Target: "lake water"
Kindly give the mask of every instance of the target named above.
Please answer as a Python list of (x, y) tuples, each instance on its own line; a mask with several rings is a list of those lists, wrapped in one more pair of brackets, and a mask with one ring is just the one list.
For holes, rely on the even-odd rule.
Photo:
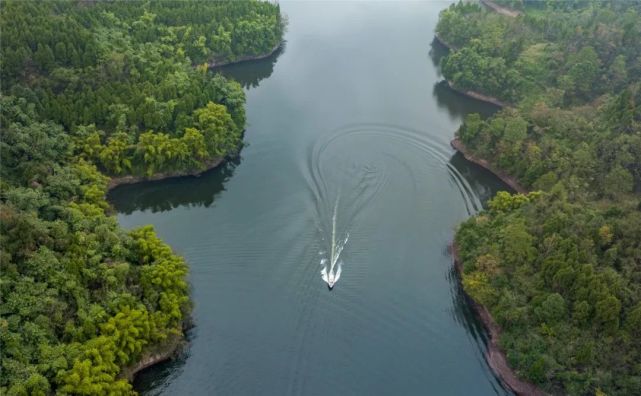
[[(153, 223), (159, 235), (189, 262), (195, 326), (188, 334), (190, 342), (179, 359), (148, 369), (136, 378), (136, 389), (148, 395), (325, 395), (484, 395), (507, 394), (484, 360), (486, 336), (461, 293), (447, 248), (458, 224), (480, 209), (484, 201), (505, 186), (495, 177), (454, 153), (449, 144), (464, 115), (470, 112), (490, 113), (496, 109), (449, 91), (438, 72), (438, 60), (444, 50), (431, 42), (439, 11), (448, 5), (441, 2), (408, 3), (372, 2), (280, 3), (289, 18), (285, 47), (269, 59), (227, 67), (220, 72), (241, 82), (246, 89), (248, 125), (241, 157), (201, 176), (121, 187), (109, 194), (124, 228)], [(343, 272), (332, 291), (321, 278), (322, 262), (332, 261), (332, 243), (345, 246), (334, 262)]]

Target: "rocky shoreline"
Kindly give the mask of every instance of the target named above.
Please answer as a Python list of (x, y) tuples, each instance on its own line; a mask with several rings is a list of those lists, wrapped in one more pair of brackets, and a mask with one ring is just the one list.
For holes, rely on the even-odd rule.
[[(490, 339), (487, 348), (486, 359), (490, 367), (512, 391), (519, 395), (523, 395), (542, 396), (547, 394), (532, 383), (519, 379), (513, 369), (509, 366), (504, 352), (500, 349), (499, 340), (501, 331), (500, 327), (495, 321), (486, 307), (476, 302), (466, 293), (477, 315), (490, 335)], [(458, 139), (451, 140), (451, 146), (463, 155), (467, 160), (476, 164), (488, 170), (498, 177), (511, 188), (520, 193), (526, 193), (529, 191), (524, 187), (513, 177), (504, 172), (497, 169), (486, 160), (478, 158), (471, 154), (465, 145)], [(462, 264), (458, 256), (458, 250), (456, 244), (452, 243), (450, 247), (456, 271), (460, 279), (463, 273)]]
[(123, 368), (120, 374), (120, 377), (132, 382), (136, 374), (147, 368), (170, 359), (176, 356), (181, 347), (186, 343), (183, 336), (176, 335), (170, 337), (167, 341), (147, 352), (143, 354), (141, 358), (136, 362)]
[[(490, 367), (511, 390), (518, 395), (537, 396), (544, 396), (547, 394), (532, 383), (519, 379), (515, 372), (509, 366), (504, 352), (500, 349), (499, 340), (501, 330), (499, 325), (495, 321), (486, 307), (476, 302), (466, 293), (474, 308), (479, 318), (490, 335), (490, 339), (487, 346), (486, 358)], [(462, 264), (458, 257), (458, 250), (456, 244), (452, 243), (450, 247), (456, 271), (460, 279), (463, 273)]]
[(219, 62), (215, 60), (208, 62), (208, 68), (214, 68), (221, 67), (243, 62), (264, 59), (269, 57), (272, 55), (282, 47), (285, 41), (281, 41), (270, 51), (267, 53), (259, 55), (247, 56), (243, 56), (239, 58), (232, 61), (221, 61)]
[(446, 80), (448, 84), (451, 89), (464, 95), (472, 98), (492, 104), (499, 107), (508, 107), (512, 106), (509, 103), (501, 101), (500, 99), (493, 97), (474, 91), (460, 89), (455, 86), (450, 80)]
[(460, 140), (455, 138), (450, 143), (452, 147), (463, 155), (467, 160), (476, 164), (486, 169), (491, 172), (499, 178), (506, 184), (519, 193), (523, 194), (528, 193), (528, 190), (520, 184), (516, 178), (507, 174), (507, 173), (496, 168), (486, 160), (478, 158), (469, 152), (467, 148)]
[(224, 158), (215, 158), (205, 162), (205, 168), (194, 170), (157, 173), (150, 176), (139, 176), (129, 175), (118, 177), (112, 177), (109, 182), (107, 188), (109, 190), (113, 189), (121, 185), (141, 183), (139, 182), (155, 181), (188, 176), (199, 176), (203, 173), (215, 168), (224, 162)]
[[(500, 328), (486, 307), (476, 302), (466, 293), (477, 315), (490, 335), (490, 339), (487, 348), (486, 359), (490, 367), (511, 390), (518, 395), (542, 396), (547, 394), (533, 384), (519, 379), (515, 372), (509, 366), (505, 355), (499, 346)], [(496, 168), (486, 160), (475, 157), (459, 139), (454, 139), (450, 142), (452, 147), (463, 155), (468, 160), (490, 171), (515, 191), (522, 193), (529, 192), (515, 178)], [(472, 98), (490, 103), (499, 107), (506, 107), (510, 105), (500, 100), (477, 92), (458, 89), (451, 81), (446, 80), (450, 89)], [(461, 280), (463, 272), (462, 264), (458, 257), (457, 245), (453, 243), (450, 247), (456, 271)], [(481, 2), (498, 13), (514, 17), (518, 15), (506, 14), (503, 8), (488, 0), (481, 0)], [(449, 49), (455, 49), (435, 33), (435, 40)]]
[(445, 41), (435, 32), (434, 35), (436, 41), (443, 46), (450, 50), (456, 50), (456, 48)]

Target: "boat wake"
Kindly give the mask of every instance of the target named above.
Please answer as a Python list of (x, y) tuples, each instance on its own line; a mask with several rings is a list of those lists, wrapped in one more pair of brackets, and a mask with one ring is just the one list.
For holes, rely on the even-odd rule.
[[(414, 199), (419, 196), (418, 190), (423, 184), (427, 174), (424, 169), (435, 168), (444, 170), (449, 180), (459, 192), (468, 214), (473, 214), (481, 208), (480, 200), (461, 173), (450, 162), (452, 151), (447, 141), (441, 143), (425, 132), (386, 124), (365, 123), (348, 125), (319, 138), (310, 149), (306, 157), (307, 163), (305, 175), (315, 210), (315, 222), (319, 233), (318, 245), (322, 279), (331, 290), (341, 277), (344, 265), (349, 258), (343, 254), (351, 232), (357, 242), (361, 240), (365, 219), (371, 220), (377, 216), (361, 217), (364, 211), (376, 208), (373, 202), (377, 197), (396, 191), (391, 186), (402, 181), (413, 188), (413, 192), (396, 199)], [(410, 158), (418, 158), (420, 162), (411, 162)]]
[(332, 219), (332, 228), (329, 255), (321, 259), (321, 264), (322, 268), (321, 273), (322, 278), (331, 290), (335, 284), (339, 279), (342, 271), (342, 262), (340, 259), (340, 255), (349, 238), (349, 234), (347, 234), (343, 240), (337, 240), (336, 232), (337, 212), (340, 196), (340, 195), (336, 198)]

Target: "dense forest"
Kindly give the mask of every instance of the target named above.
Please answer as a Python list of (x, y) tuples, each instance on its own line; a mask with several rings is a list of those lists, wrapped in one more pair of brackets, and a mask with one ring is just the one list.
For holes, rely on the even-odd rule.
[(170, 350), (179, 342), (190, 309), (186, 263), (158, 238), (150, 226), (128, 232), (119, 227), (105, 198), (109, 178), (121, 175), (150, 175), (167, 172), (204, 170), (210, 162), (237, 153), (245, 123), (244, 94), (239, 84), (208, 72), (208, 66), (268, 54), (281, 43), (284, 25), (278, 4), (257, 1), (231, 2), (134, 1), (3, 1), (0, 5), (1, 52), (0, 56), (1, 96), (0, 269), (2, 276), (0, 283), (0, 394), (12, 395), (79, 394), (85, 395), (134, 393), (122, 370), (153, 353)]
[(501, 16), (473, 3), (457, 3), (443, 12), (436, 30), (441, 40), (453, 49), (442, 61), (442, 73), (455, 88), (482, 93), (513, 104), (486, 120), (476, 114), (469, 115), (456, 135), (472, 155), (490, 160), (493, 166), (516, 177), (522, 185), (534, 192), (525, 195), (500, 193), (489, 204), (487, 209), (463, 224), (457, 232), (456, 243), (463, 267), (462, 284), (473, 299), (487, 307), (502, 329), (500, 343), (512, 368), (521, 376), (553, 394), (583, 395), (588, 394), (626, 395), (639, 394), (641, 384), (641, 180), (641, 2), (587, 1), (563, 2), (494, 1), (522, 12), (518, 17)]
[(443, 75), (458, 88), (480, 92), (514, 104), (524, 100), (545, 96), (546, 102), (561, 106), (576, 105), (589, 102), (600, 95), (619, 91), (641, 73), (639, 37), (639, 11), (641, 7), (638, 2), (591, 2), (570, 1), (566, 2), (534, 2), (523, 16), (512, 18), (484, 10), (477, 3), (460, 3), (443, 12), (437, 28), (438, 35), (449, 45), (457, 49), (442, 62)]

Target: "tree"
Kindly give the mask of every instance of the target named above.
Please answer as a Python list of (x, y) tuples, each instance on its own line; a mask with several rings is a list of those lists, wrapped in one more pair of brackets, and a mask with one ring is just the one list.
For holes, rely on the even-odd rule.
[(624, 54), (619, 54), (614, 60), (610, 66), (609, 71), (609, 80), (611, 81), (611, 85), (613, 89), (617, 90), (621, 89), (628, 79), (628, 75), (626, 65), (626, 58)]
[(641, 333), (641, 301), (629, 311), (626, 320), (625, 325), (628, 331), (633, 335), (638, 337)]
[(478, 113), (471, 113), (465, 117), (465, 121), (459, 130), (458, 134), (462, 141), (467, 144), (473, 141), (474, 139), (479, 133), (483, 125), (483, 121)]
[(132, 166), (129, 153), (131, 149), (130, 138), (125, 132), (119, 132), (108, 138), (107, 143), (102, 149), (99, 154), (100, 162), (109, 173), (118, 175), (131, 170)]
[(34, 59), (40, 67), (42, 71), (46, 72), (50, 70), (55, 62), (55, 58), (53, 52), (50, 47), (46, 44), (42, 43), (38, 43), (36, 51), (34, 55)]
[(497, 294), (493, 287), (490, 285), (488, 276), (481, 272), (474, 272), (469, 275), (464, 275), (463, 280), (463, 285), (465, 289), (475, 300), (484, 305), (490, 306), (494, 304), (497, 298)]
[(195, 112), (196, 126), (202, 132), (206, 144), (207, 152), (216, 157), (222, 157), (229, 154), (235, 150), (239, 143), (240, 135), (232, 119), (225, 106), (210, 102), (203, 108), (199, 109)]
[(619, 318), (621, 311), (621, 303), (615, 296), (609, 295), (596, 303), (595, 310), (595, 320), (606, 328), (612, 331), (618, 329), (619, 325)]
[(554, 293), (547, 296), (546, 298), (536, 310), (536, 313), (540, 320), (545, 322), (549, 324), (553, 324), (565, 318), (566, 312), (566, 306), (565, 301), (562, 296), (558, 293)]
[(568, 71), (568, 75), (575, 91), (579, 96), (588, 97), (595, 89), (595, 85), (600, 74), (600, 61), (596, 52), (592, 46), (585, 46), (577, 53), (569, 58), (569, 64), (570, 68)]
[(55, 165), (63, 162), (70, 154), (70, 138), (63, 133), (60, 127), (51, 123), (45, 123), (37, 122), (33, 105), (28, 105), (24, 98), (2, 97), (2, 124), (4, 125), (2, 137), (0, 141), (0, 154), (3, 164), (1, 168), (2, 176), (10, 180), (19, 180), (24, 183), (28, 183), (34, 180), (40, 181), (50, 173)]
[(603, 189), (608, 196), (615, 198), (626, 193), (632, 192), (634, 185), (634, 179), (630, 172), (619, 165), (617, 165), (607, 174), (603, 182)]
[(203, 134), (195, 128), (186, 128), (183, 136), (181, 139), (184, 143), (189, 153), (189, 157), (193, 162), (193, 166), (202, 166), (202, 161), (210, 157), (210, 155), (206, 149), (207, 145), (204, 138)]

